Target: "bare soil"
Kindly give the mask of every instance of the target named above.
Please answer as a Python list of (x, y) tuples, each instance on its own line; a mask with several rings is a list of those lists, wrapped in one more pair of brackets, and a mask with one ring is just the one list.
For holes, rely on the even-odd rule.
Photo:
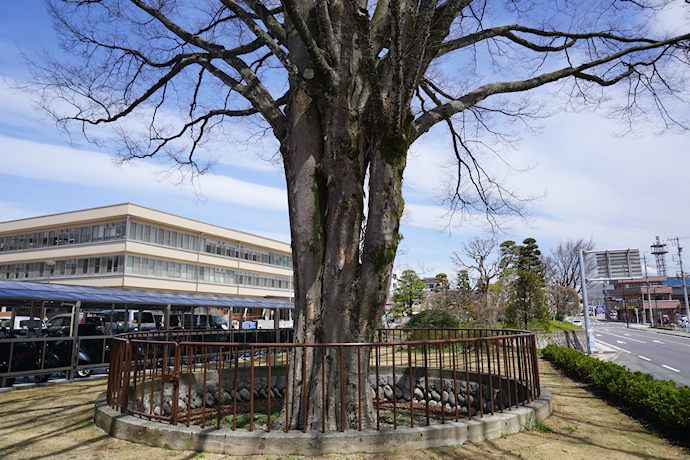
[[(466, 443), (458, 446), (381, 454), (325, 454), (314, 458), (321, 460), (388, 459), (392, 460), (453, 459), (496, 457), (534, 459), (572, 458), (579, 459), (620, 459), (639, 458), (690, 459), (690, 451), (659, 438), (640, 423), (587, 391), (586, 387), (563, 376), (547, 362), (540, 360), (541, 383), (553, 393), (553, 415), (536, 429), (479, 444)], [(93, 404), (96, 396), (105, 390), (106, 381), (101, 379), (54, 385), (44, 385), (0, 393), (0, 458), (7, 459), (163, 459), (231, 459), (236, 457), (152, 448), (112, 438), (92, 424)], [(277, 456), (262, 456), (243, 457), (252, 460), (300, 459), (305, 457), (291, 455)]]

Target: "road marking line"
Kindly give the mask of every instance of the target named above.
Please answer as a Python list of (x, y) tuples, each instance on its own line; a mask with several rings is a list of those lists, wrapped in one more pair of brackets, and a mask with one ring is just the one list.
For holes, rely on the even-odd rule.
[(637, 356), (642, 359), (647, 361), (651, 361), (652, 360), (648, 358), (640, 355)]
[(616, 346), (602, 341), (597, 342), (605, 346), (621, 351), (627, 353), (631, 353), (631, 352)]
[[(690, 347), (690, 343), (686, 343), (674, 341), (675, 340), (665, 339), (665, 343), (672, 343), (682, 345), (689, 347)], [(633, 335), (634, 335), (646, 338), (652, 338), (651, 336), (640, 334), (633, 333)], [(659, 332), (653, 331), (656, 336), (663, 333)], [(677, 337), (682, 339), (684, 337)]]
[(658, 340), (653, 340), (654, 343), (664, 344), (665, 343)]
[(641, 343), (646, 344), (646, 342), (635, 339), (628, 337), (626, 337), (610, 333), (608, 334), (611, 335), (615, 337), (618, 337), (624, 339), (630, 340)]
[(676, 369), (666, 365), (662, 365), (662, 367), (666, 368), (675, 372), (680, 372), (680, 371)]
[(619, 340), (617, 340), (617, 343), (622, 344), (626, 344), (626, 342)]

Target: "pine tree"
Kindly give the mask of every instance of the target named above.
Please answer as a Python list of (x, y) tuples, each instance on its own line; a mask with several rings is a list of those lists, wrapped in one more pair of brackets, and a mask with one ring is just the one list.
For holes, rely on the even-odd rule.
[(398, 317), (406, 315), (411, 315), (414, 307), (419, 304), (424, 297), (424, 291), (425, 285), (421, 278), (412, 270), (404, 270), (400, 278), (398, 285), (392, 297), (394, 304), (393, 315)]
[(541, 252), (533, 238), (528, 238), (523, 241), (523, 245), (517, 245), (512, 241), (507, 241), (501, 244), (502, 257), (501, 264), (504, 270), (503, 282), (509, 282), (510, 296), (505, 313), (506, 324), (515, 325), (521, 324), (525, 327), (534, 322), (541, 322), (548, 321), (549, 317), (545, 291), (544, 269), (541, 257)]

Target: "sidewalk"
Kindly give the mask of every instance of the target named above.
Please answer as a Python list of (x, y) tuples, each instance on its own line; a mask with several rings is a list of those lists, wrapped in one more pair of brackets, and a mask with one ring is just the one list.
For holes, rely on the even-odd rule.
[(617, 353), (620, 353), (620, 351), (609, 346), (605, 345), (598, 341), (595, 341), (596, 352), (592, 353), (590, 356), (601, 360), (605, 362), (608, 362), (614, 359)]
[(677, 331), (665, 329), (657, 328), (650, 328), (650, 330), (659, 333), (663, 334), (676, 336), (681, 337), (690, 337), (690, 333), (682, 331)]
[[(538, 363), (542, 385), (552, 392), (553, 413), (546, 421), (525, 432), (477, 444), (468, 443), (454, 446), (376, 454), (339, 455), (331, 453), (312, 458), (323, 460), (372, 460), (384, 458), (388, 460), (450, 460), (490, 457), (533, 459), (575, 458), (625, 459), (633, 458), (690, 459), (690, 450), (673, 445), (651, 433), (642, 425), (586, 390), (586, 386), (570, 380), (552, 367), (550, 363), (540, 359)], [(299, 459), (304, 457), (286, 455), (280, 456), (231, 457), (212, 454), (200, 454), (147, 447), (113, 438), (94, 426), (92, 421), (95, 397), (104, 391), (106, 382), (102, 379), (90, 381), (79, 380), (59, 385), (41, 386), (0, 393), (0, 456), (5, 459), (48, 458), (54, 459), (93, 458), (105, 459), (142, 458), (149, 460), (202, 458), (210, 460), (235, 458), (253, 460)]]

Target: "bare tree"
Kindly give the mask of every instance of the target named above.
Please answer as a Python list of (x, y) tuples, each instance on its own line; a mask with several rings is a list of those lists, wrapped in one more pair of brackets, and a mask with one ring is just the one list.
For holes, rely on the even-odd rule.
[(474, 285), (473, 288), (480, 294), (487, 294), (491, 280), (497, 276), (499, 272), (498, 264), (499, 260), (496, 250), (497, 246), (496, 240), (492, 238), (473, 237), (468, 241), (463, 243), (460, 251), (453, 251), (451, 255), (451, 259), (455, 266), (460, 270), (464, 269), (473, 274)]
[(580, 304), (578, 293), (573, 287), (558, 286), (558, 285), (546, 290), (547, 295), (549, 298), (551, 306), (555, 313), (565, 316), (577, 316), (579, 312)]
[[(581, 239), (574, 240), (569, 238), (564, 242), (559, 242), (558, 246), (552, 249), (545, 262), (546, 270), (547, 284), (551, 286), (556, 286), (569, 287), (581, 292), (581, 286), (579, 266), (579, 250), (590, 251), (595, 248), (595, 243), (591, 238), (588, 240)], [(585, 257), (585, 265), (586, 273), (592, 273), (595, 266), (595, 261), (593, 257)]]
[[(402, 182), (409, 146), (438, 123), (446, 125), (454, 146), (456, 182), (451, 186), (448, 205), (462, 216), (474, 211), (490, 216), (520, 211), (518, 199), (480, 162), (481, 145), (492, 147), (495, 141), (510, 141), (498, 125), (502, 120), (522, 122), (543, 113), (524, 96), (535, 89), (554, 84), (552, 101), (601, 103), (611, 85), (623, 86), (626, 96), (619, 112), (626, 116), (644, 115), (643, 93), (668, 125), (677, 123), (660, 103), (663, 96), (679, 89), (670, 77), (687, 62), (688, 35), (668, 36), (657, 32), (648, 20), (659, 6), (644, 1), (556, 1), (552, 2), (480, 0), (318, 0), (311, 2), (299, 0), (156, 0), (48, 0), (65, 51), (72, 56), (63, 62), (49, 56), (32, 67), (34, 82), (45, 106), (63, 128), (100, 142), (101, 125), (112, 125), (119, 136), (115, 150), (125, 159), (163, 155), (192, 173), (204, 172), (208, 143), (245, 119), (247, 125), (273, 133), (278, 142), (287, 184), (295, 279), (295, 337), (300, 342), (368, 342), (383, 313), (389, 279), (399, 241), (399, 221), (403, 209)], [(356, 373), (357, 355), (346, 355), (345, 396), (340, 399), (335, 357), (326, 357), (324, 373), (318, 353), (309, 351), (307, 358), (295, 357), (288, 380), (295, 403), (289, 410), (291, 427), (338, 428), (343, 412), (346, 426), (357, 426), (358, 388), (368, 385), (368, 376)], [(370, 396), (362, 401), (363, 426), (371, 426), (374, 410)], [(303, 394), (311, 402), (304, 407), (297, 403)], [(320, 375), (330, 376), (322, 389)]]

